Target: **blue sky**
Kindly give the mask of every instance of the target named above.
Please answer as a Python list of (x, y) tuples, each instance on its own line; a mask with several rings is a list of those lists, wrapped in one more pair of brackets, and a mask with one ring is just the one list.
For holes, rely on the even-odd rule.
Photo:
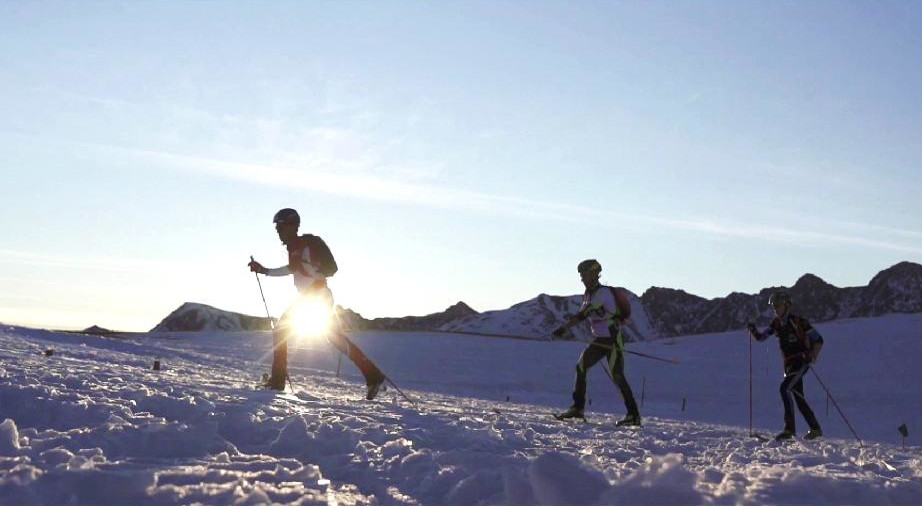
[[(914, 2), (472, 2), (0, 2), (0, 150), (3, 238), (0, 247), (0, 322), (74, 328), (95, 325), (145, 331), (185, 300), (253, 314), (263, 313), (256, 282), (246, 268), (249, 254), (274, 267), (286, 259), (270, 221), (278, 207), (296, 207), (303, 216), (302, 230), (324, 236), (342, 268), (331, 282), (338, 303), (372, 317), (431, 313), (462, 299), (479, 310), (504, 308), (541, 293), (570, 294), (581, 291), (575, 265), (591, 256), (603, 263), (603, 281), (641, 293), (651, 285), (679, 288), (708, 298), (791, 283), (808, 271), (838, 286), (863, 285), (879, 271), (901, 260), (922, 261), (922, 4)], [(272, 312), (279, 315), (295, 292), (290, 280), (270, 279), (263, 282)]]

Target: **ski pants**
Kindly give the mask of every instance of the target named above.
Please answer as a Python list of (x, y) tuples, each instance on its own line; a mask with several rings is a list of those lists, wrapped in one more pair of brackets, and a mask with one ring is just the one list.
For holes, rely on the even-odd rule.
[[(288, 376), (287, 367), (288, 342), (290, 337), (296, 334), (291, 320), (297, 305), (304, 302), (305, 298), (320, 298), (325, 304), (332, 315), (333, 309), (333, 303), (332, 294), (328, 288), (324, 288), (305, 293), (286, 310), (273, 333), (273, 360), (269, 386), (274, 389), (283, 390)], [(376, 383), (383, 380), (384, 376), (375, 364), (363, 353), (361, 349), (345, 336), (339, 326), (337, 318), (333, 317), (330, 328), (325, 334), (327, 341), (352, 361), (363, 375), (367, 383)]]
[(808, 404), (803, 391), (803, 377), (809, 369), (809, 364), (795, 359), (785, 367), (785, 376), (779, 388), (784, 408), (784, 429), (794, 433), (796, 424), (795, 423), (794, 402), (811, 429), (819, 429), (820, 427), (814, 413)]
[(575, 388), (573, 394), (574, 406), (580, 409), (584, 409), (585, 405), (587, 386), (587, 371), (604, 357), (612, 379), (619, 389), (623, 398), (628, 415), (639, 415), (639, 411), (630, 386), (624, 374), (624, 355), (621, 345), (612, 338), (596, 338), (584, 350), (576, 366), (576, 375)]

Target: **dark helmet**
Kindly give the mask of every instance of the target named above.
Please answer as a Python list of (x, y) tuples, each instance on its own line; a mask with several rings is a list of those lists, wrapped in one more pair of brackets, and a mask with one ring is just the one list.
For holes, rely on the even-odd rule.
[(791, 297), (788, 292), (784, 291), (777, 291), (772, 293), (769, 299), (769, 305), (774, 306), (782, 305), (783, 304), (787, 305), (791, 305), (792, 301)]
[(597, 260), (593, 259), (588, 259), (579, 263), (578, 267), (578, 271), (580, 274), (589, 273), (600, 274), (602, 269), (601, 265)]
[(299, 227), (300, 223), (300, 217), (296, 210), (289, 208), (285, 208), (280, 210), (274, 215), (273, 222), (275, 224), (293, 224)]

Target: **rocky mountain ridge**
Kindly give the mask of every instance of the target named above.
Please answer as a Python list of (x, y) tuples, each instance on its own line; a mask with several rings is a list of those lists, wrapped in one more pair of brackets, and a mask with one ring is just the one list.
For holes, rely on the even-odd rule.
[[(675, 336), (728, 331), (743, 328), (747, 322), (766, 323), (773, 316), (766, 302), (772, 292), (783, 289), (790, 292), (795, 302), (795, 312), (815, 322), (847, 318), (877, 316), (889, 313), (907, 313), (922, 312), (922, 265), (910, 262), (902, 262), (882, 271), (872, 278), (867, 286), (839, 288), (812, 274), (805, 274), (789, 287), (767, 287), (754, 294), (734, 292), (725, 297), (706, 299), (678, 289), (651, 287), (639, 296), (628, 291), (632, 309), (632, 318), (625, 330), (629, 340), (646, 340)], [(534, 298), (514, 305), (506, 309), (479, 313), (463, 302), (458, 302), (444, 311), (424, 316), (366, 319), (350, 309), (337, 308), (339, 318), (345, 328), (356, 330), (479, 332), (537, 338), (545, 338), (571, 314), (575, 313), (580, 303), (580, 295), (562, 296), (541, 294)], [(162, 321), (153, 331), (244, 330), (262, 330), (270, 328), (265, 318), (232, 313), (201, 304), (186, 303)], [(588, 325), (573, 327), (575, 338), (589, 338)]]
[(864, 287), (837, 287), (812, 274), (805, 274), (791, 286), (768, 287), (755, 294), (732, 293), (726, 297), (707, 300), (681, 291), (667, 288), (651, 287), (641, 296), (641, 300), (656, 332), (660, 337), (720, 332), (742, 328), (749, 321), (766, 323), (773, 315), (768, 305), (770, 294), (777, 290), (787, 290), (795, 302), (794, 312), (815, 322), (820, 322), (846, 318), (879, 316), (884, 314), (922, 312), (922, 265), (910, 262), (902, 262), (880, 272)]

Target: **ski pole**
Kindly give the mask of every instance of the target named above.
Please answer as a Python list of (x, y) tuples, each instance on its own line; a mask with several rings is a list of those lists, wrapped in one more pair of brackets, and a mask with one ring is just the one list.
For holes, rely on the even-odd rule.
[[(480, 332), (450, 330), (434, 330), (429, 332), (449, 333), (453, 334), (472, 335), (526, 340), (543, 341), (549, 341), (549, 339), (515, 334), (503, 334)], [(669, 359), (658, 357), (651, 355), (629, 350), (621, 350), (627, 353), (651, 359), (676, 364), (680, 362), (675, 359)], [(613, 349), (612, 347), (603, 344), (586, 341), (592, 345), (602, 347), (608, 349)]]
[(829, 390), (820, 378), (818, 374), (813, 367), (808, 366), (813, 373), (819, 383), (826, 392), (829, 398), (836, 409), (858, 442), (860, 446), (863, 446), (862, 440), (859, 437), (849, 421), (842, 411), (832, 395)]
[(630, 354), (650, 359), (655, 360), (661, 361), (673, 364), (679, 364), (679, 361), (676, 359), (670, 359), (658, 357), (651, 355), (625, 349), (624, 352)]
[[(270, 327), (273, 331), (275, 328), (275, 324), (271, 317), (266, 301), (263, 290), (261, 286), (261, 281), (259, 280), (258, 273), (254, 271), (254, 275), (256, 278), (261, 296), (267, 315), (267, 320), (269, 321)], [(251, 262), (255, 262), (254, 258), (251, 254), (250, 258)]]
[[(261, 296), (267, 315), (267, 319), (270, 325), (270, 329), (274, 331), (275, 329), (275, 324), (271, 317), (260, 281), (257, 272), (254, 272), (257, 282)], [(290, 376), (286, 370), (285, 376), (291, 390), (294, 391), (294, 387), (291, 380)], [(251, 262), (255, 262), (254, 256), (250, 255)], [(273, 344), (273, 351), (275, 351), (275, 347)]]
[(395, 388), (402, 397), (413, 405), (415, 409), (420, 410), (418, 403), (403, 392), (397, 384), (388, 376), (384, 375), (386, 380), (389, 384)]
[[(639, 352), (623, 349), (619, 350), (625, 353), (639, 356), (651, 359), (665, 362), (675, 364), (679, 364), (679, 361), (676, 359), (671, 359), (663, 358)], [(591, 342), (584, 339), (584, 341), (588, 343), (593, 346), (597, 346), (605, 349), (612, 350), (616, 349), (613, 346), (602, 343), (598, 343), (593, 341)]]
[(752, 334), (750, 331), (749, 336), (749, 376), (748, 381), (749, 393), (748, 397), (749, 417), (749, 433), (750, 437), (754, 436), (752, 428), (753, 424), (753, 400), (752, 361)]
[(525, 340), (548, 341), (549, 339), (538, 337), (513, 334), (502, 334), (481, 332), (454, 330), (433, 330), (424, 332), (443, 333), (480, 336), (491, 337), (495, 337), (515, 339)]

